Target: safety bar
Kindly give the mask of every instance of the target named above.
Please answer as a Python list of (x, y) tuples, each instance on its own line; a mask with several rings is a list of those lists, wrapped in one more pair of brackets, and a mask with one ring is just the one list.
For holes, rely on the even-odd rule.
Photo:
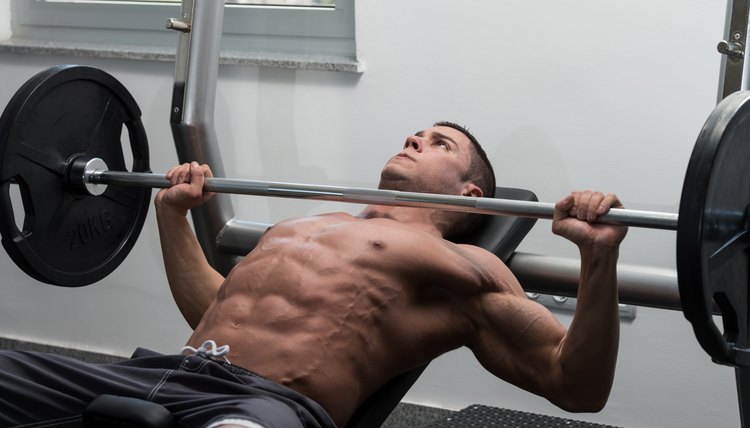
[(261, 222), (254, 222), (235, 219), (231, 219), (216, 236), (215, 246), (223, 253), (239, 256), (244, 256), (252, 250), (257, 244), (260, 238), (265, 231), (273, 225)]
[[(682, 311), (676, 271), (670, 269), (619, 263), (617, 267), (617, 278), (620, 303), (641, 306)], [(559, 296), (576, 297), (580, 273), (580, 260), (553, 257), (516, 252), (510, 260), (508, 266), (523, 286), (525, 291)]]

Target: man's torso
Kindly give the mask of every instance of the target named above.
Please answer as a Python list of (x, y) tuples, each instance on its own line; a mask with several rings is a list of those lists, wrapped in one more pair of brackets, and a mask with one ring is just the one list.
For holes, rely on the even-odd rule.
[(231, 361), (309, 396), (325, 407), (337, 422), (343, 423), (359, 403), (392, 377), (430, 360), (438, 355), (466, 344), (473, 331), (478, 299), (487, 293), (502, 291), (503, 284), (474, 261), (487, 259), (480, 249), (457, 245), (389, 219), (360, 219), (347, 214), (332, 214), (287, 221), (275, 226), (266, 233), (252, 252), (231, 272), (189, 343), (196, 346), (208, 338), (231, 345)]

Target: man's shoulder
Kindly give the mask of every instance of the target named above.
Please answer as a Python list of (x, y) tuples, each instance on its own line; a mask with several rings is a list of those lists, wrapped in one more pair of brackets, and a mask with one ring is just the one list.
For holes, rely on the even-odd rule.
[(486, 261), (503, 265), (505, 265), (502, 260), (493, 253), (481, 247), (472, 244), (460, 243), (455, 243), (451, 241), (446, 240), (450, 245), (454, 245), (462, 251), (466, 252), (473, 255), (474, 257), (478, 257)]
[(523, 293), (523, 289), (515, 276), (504, 262), (493, 253), (483, 248), (472, 244), (454, 243), (450, 244), (455, 246), (473, 262), (487, 272), (489, 278), (492, 286), (488, 287), (487, 291), (504, 293), (509, 292), (514, 295), (519, 295)]

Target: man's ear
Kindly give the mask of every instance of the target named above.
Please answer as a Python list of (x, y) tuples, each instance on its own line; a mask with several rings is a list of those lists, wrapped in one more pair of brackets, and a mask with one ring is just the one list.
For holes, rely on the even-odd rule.
[(462, 194), (463, 196), (474, 197), (482, 197), (483, 195), (483, 191), (475, 184), (471, 182), (467, 182), (464, 186), (462, 190)]

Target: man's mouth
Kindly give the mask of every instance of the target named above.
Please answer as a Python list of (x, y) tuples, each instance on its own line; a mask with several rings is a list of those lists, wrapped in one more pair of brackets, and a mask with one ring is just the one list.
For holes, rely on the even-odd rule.
[(409, 155), (405, 153), (400, 153), (395, 156), (394, 155), (394, 159), (399, 158), (406, 158), (412, 161), (414, 161), (416, 160)]

